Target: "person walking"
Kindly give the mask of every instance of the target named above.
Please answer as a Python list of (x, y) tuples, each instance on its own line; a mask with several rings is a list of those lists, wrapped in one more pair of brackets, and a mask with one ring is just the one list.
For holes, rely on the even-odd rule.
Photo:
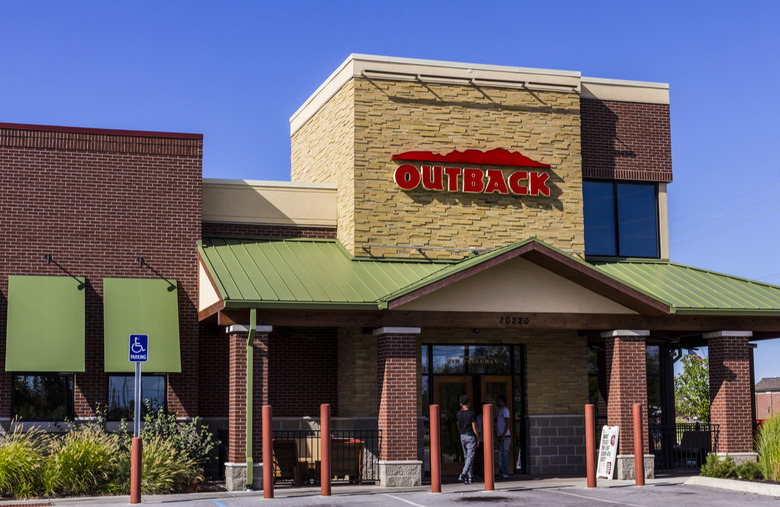
[(473, 483), (473, 468), (475, 453), (477, 445), (477, 434), (476, 417), (474, 411), (469, 409), (469, 405), (470, 401), (469, 396), (464, 394), (459, 399), (459, 403), (461, 408), (456, 415), (457, 422), (457, 426), (460, 436), (464, 457), (464, 465), (458, 480), (468, 484)]
[(511, 445), (510, 414), (508, 407), (506, 406), (507, 400), (504, 395), (499, 395), (496, 402), (498, 407), (497, 422), (497, 429), (499, 453), (499, 477), (506, 480), (509, 476), (508, 458)]

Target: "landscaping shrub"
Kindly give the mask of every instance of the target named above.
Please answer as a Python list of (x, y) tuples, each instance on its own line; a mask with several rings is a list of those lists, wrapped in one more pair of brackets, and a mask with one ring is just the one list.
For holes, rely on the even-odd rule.
[(115, 493), (121, 487), (116, 483), (120, 445), (118, 436), (106, 433), (96, 426), (73, 427), (65, 436), (52, 440), (50, 462), (45, 471), (46, 494), (67, 494), (78, 495)]
[(780, 478), (780, 415), (775, 415), (764, 421), (758, 433), (756, 440), (756, 447), (758, 455), (758, 463), (765, 478), (777, 482)]
[(0, 445), (0, 494), (26, 498), (38, 495), (43, 490), (43, 477), (46, 464), (45, 451), (47, 437), (42, 433), (38, 431), (23, 432), (17, 429), (6, 435), (4, 440)]
[(739, 478), (745, 480), (760, 480), (764, 479), (764, 475), (758, 463), (752, 461), (748, 461), (736, 467), (736, 472)]
[(192, 461), (198, 467), (202, 467), (213, 458), (212, 451), (220, 443), (206, 427), (201, 427), (197, 417), (185, 424), (177, 422), (175, 414), (166, 414), (162, 408), (155, 411), (148, 407), (144, 420), (145, 426), (140, 433), (144, 440), (154, 437), (160, 437), (171, 442), (176, 450), (183, 456)]
[(738, 476), (736, 470), (736, 466), (733, 459), (729, 456), (727, 456), (721, 460), (716, 454), (709, 454), (705, 463), (701, 470), (701, 475), (707, 477), (736, 479)]
[(194, 482), (202, 481), (202, 477), (196, 464), (193, 459), (177, 450), (172, 441), (159, 436), (154, 436), (143, 439), (142, 477), (142, 494), (163, 494), (184, 491)]

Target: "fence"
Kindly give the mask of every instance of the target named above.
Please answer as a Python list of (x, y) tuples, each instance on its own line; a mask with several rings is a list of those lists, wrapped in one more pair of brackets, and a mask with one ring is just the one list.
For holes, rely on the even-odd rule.
[[(381, 447), (381, 430), (331, 430), (331, 476), (333, 482), (346, 482), (358, 484), (378, 481), (378, 471), (379, 451)], [(320, 467), (321, 463), (320, 457), (321, 441), (319, 430), (274, 430), (273, 435), (273, 462), (275, 483), (286, 482), (298, 485), (319, 483), (321, 475)]]
[(672, 425), (649, 425), (650, 447), (655, 457), (655, 472), (674, 471), (698, 471), (704, 463), (708, 454), (712, 452), (717, 452), (718, 447), (719, 429), (718, 424), (696, 423), (680, 423)]

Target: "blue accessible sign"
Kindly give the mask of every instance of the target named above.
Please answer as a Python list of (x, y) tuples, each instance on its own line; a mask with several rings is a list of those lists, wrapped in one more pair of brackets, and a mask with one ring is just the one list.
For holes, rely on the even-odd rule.
[(148, 335), (144, 334), (131, 334), (129, 337), (129, 361), (134, 363), (147, 362), (148, 360)]

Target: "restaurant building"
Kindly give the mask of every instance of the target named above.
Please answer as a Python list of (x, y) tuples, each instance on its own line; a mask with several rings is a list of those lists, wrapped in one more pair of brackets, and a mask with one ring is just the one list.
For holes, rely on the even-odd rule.
[[(461, 459), (453, 422), (457, 398), (466, 392), (476, 408), (505, 394), (512, 417), (512, 463), (517, 474), (585, 474), (584, 404), (597, 403), (600, 424), (620, 426), (618, 477), (633, 474), (631, 404), (641, 403), (647, 416), (643, 429), (648, 474), (661, 443), (651, 439), (650, 424), (674, 424), (673, 363), (682, 348), (709, 346), (713, 423), (719, 426), (717, 453), (752, 459), (752, 341), (780, 336), (780, 288), (669, 261), (667, 187), (672, 181), (669, 92), (666, 84), (587, 78), (575, 72), (351, 55), (291, 117), (291, 182), (201, 179), (202, 135), (192, 135), (0, 124), (0, 221), (5, 241), (0, 244), (0, 420), (49, 421), (94, 418), (102, 404), (115, 419), (129, 410), (127, 337), (141, 328), (151, 337), (143, 392), (182, 417), (200, 416), (225, 436), (228, 487), (243, 490), (247, 461), (262, 465), (261, 406), (272, 405), (275, 430), (317, 428), (320, 404), (330, 403), (335, 428), (380, 431), (381, 446), (363, 451), (376, 461), (382, 486), (419, 484), (429, 467), (428, 406), (441, 405), (444, 471), (455, 472)], [(253, 439), (251, 457), (246, 453), (249, 430)]]

